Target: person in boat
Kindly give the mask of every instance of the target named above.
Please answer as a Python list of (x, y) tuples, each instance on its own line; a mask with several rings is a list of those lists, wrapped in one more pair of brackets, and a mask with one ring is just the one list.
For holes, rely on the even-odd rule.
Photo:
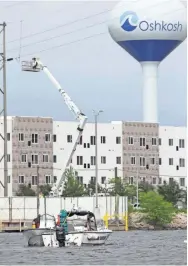
[(35, 228), (39, 228), (40, 224), (40, 213), (37, 217), (37, 219), (36, 217), (33, 221), (35, 224)]

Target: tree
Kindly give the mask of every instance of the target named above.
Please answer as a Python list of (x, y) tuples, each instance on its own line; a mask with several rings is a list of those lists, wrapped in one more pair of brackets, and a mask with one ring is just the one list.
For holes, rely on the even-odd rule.
[(124, 196), (126, 195), (125, 186), (125, 185), (122, 180), (121, 177), (115, 177), (117, 178), (112, 178), (109, 182), (109, 184), (111, 184), (110, 194), (113, 196), (115, 195)]
[(185, 191), (184, 190), (180, 188), (178, 183), (174, 181), (173, 181), (168, 184), (166, 182), (165, 184), (158, 187), (158, 193), (163, 196), (166, 201), (170, 202), (175, 206), (179, 201), (184, 202), (186, 197)]
[(44, 195), (42, 196), (48, 196), (50, 191), (51, 191), (51, 186), (48, 184), (44, 185), (39, 186), (39, 188), (40, 192)]
[(131, 199), (132, 204), (134, 201), (135, 196), (136, 198), (136, 186), (131, 184), (126, 184), (125, 187), (125, 195), (128, 196), (129, 199)]
[(31, 189), (31, 185), (29, 183), (28, 185), (22, 184), (24, 185), (20, 185), (18, 191), (16, 193), (17, 196), (36, 196), (36, 195), (35, 191)]
[(141, 181), (139, 184), (139, 190), (142, 192), (146, 192), (153, 191), (155, 189), (153, 185), (152, 186), (149, 182), (145, 182)]
[(78, 181), (77, 177), (77, 173), (72, 167), (66, 171), (65, 176), (65, 182), (63, 191), (62, 196), (65, 197), (76, 197), (83, 196), (84, 194), (84, 186)]
[[(95, 182), (91, 181), (90, 181), (85, 191), (86, 196), (87, 195), (91, 195), (95, 194), (95, 189), (96, 185)], [(105, 190), (103, 187), (98, 184), (98, 193), (103, 193)]]
[(151, 224), (156, 227), (157, 226), (162, 226), (171, 222), (174, 215), (174, 210), (175, 212), (173, 205), (165, 200), (164, 200), (163, 196), (159, 195), (157, 192), (151, 191), (150, 192), (144, 193), (140, 193), (140, 199), (142, 210), (145, 214), (146, 212), (146, 220)]

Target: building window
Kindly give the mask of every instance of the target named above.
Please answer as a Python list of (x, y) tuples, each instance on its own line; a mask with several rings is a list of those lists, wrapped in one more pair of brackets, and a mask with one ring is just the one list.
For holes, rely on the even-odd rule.
[(79, 143), (77, 144), (82, 145), (83, 141), (83, 136), (80, 136)]
[(53, 155), (53, 163), (57, 163), (57, 156), (55, 155)]
[(91, 184), (95, 184), (96, 180), (96, 177), (94, 176), (92, 176), (90, 182)]
[(105, 156), (101, 156), (101, 164), (106, 164), (106, 157)]
[(37, 177), (38, 176), (34, 175), (32, 177), (32, 186), (38, 185), (37, 184)]
[(101, 184), (106, 184), (106, 178), (107, 177), (103, 176), (101, 178)]
[(38, 155), (36, 154), (32, 154), (32, 163), (33, 165), (38, 164)]
[(95, 137), (96, 136), (90, 136), (90, 143), (91, 145), (95, 145), (96, 144)]
[(146, 163), (145, 160), (146, 162), (145, 157), (140, 157), (140, 166), (145, 166)]
[(135, 165), (136, 163), (136, 158), (135, 157), (131, 157), (131, 165)]
[(96, 164), (96, 160), (95, 156), (91, 156), (91, 165), (95, 165)]
[(7, 154), (7, 162), (10, 162), (10, 154)]
[(105, 144), (106, 142), (106, 137), (105, 136), (101, 136), (101, 144)]
[(57, 181), (57, 176), (54, 176), (53, 179), (53, 183), (56, 183)]
[(49, 156), (47, 154), (43, 154), (43, 162), (48, 163), (49, 161)]
[(53, 142), (56, 142), (57, 140), (57, 136), (55, 135), (53, 135)]
[(11, 176), (9, 176), (11, 175), (7, 176), (7, 183), (11, 183)]
[(169, 139), (169, 146), (173, 146), (173, 139)]
[(183, 186), (184, 188), (185, 184), (185, 178), (180, 178), (180, 186)]
[(50, 142), (51, 140), (51, 135), (48, 133), (46, 133), (45, 136), (45, 142)]
[(83, 165), (83, 156), (77, 156), (77, 165)]
[(46, 185), (47, 184), (51, 184), (51, 176), (50, 175), (46, 175), (45, 178)]
[(179, 148), (185, 148), (185, 140), (183, 139), (179, 139)]
[(156, 177), (153, 177), (152, 182), (153, 185), (156, 185)]
[(133, 185), (134, 183), (134, 177), (132, 176), (130, 177), (129, 178), (129, 184)]
[(169, 178), (169, 184), (172, 184), (174, 180), (173, 178)]
[(10, 133), (7, 133), (7, 141), (10, 141)]
[(162, 179), (163, 178), (159, 177), (159, 183), (157, 184), (161, 185), (162, 183)]
[(129, 145), (133, 145), (134, 144), (134, 140), (133, 137), (128, 137), (128, 143)]
[(145, 146), (145, 138), (140, 138), (140, 146)]
[(116, 157), (116, 164), (121, 164), (121, 157)]
[(24, 140), (24, 134), (23, 133), (19, 133), (19, 142), (23, 142)]
[(21, 157), (21, 163), (27, 163), (27, 154), (22, 154)]
[(156, 138), (152, 138), (152, 145), (155, 146), (157, 145), (157, 139)]
[(83, 184), (83, 176), (78, 176), (76, 177), (78, 182), (80, 183), (78, 184)]
[(180, 158), (179, 161), (179, 167), (185, 167), (185, 159), (184, 158)]
[(24, 184), (24, 179), (25, 179), (23, 175), (20, 175), (19, 178), (19, 184)]
[(162, 144), (162, 139), (160, 137), (158, 140), (158, 145), (161, 146)]
[(68, 143), (72, 143), (72, 135), (67, 135), (67, 141)]
[(155, 165), (155, 158), (151, 158), (151, 164), (154, 165)]
[(173, 158), (169, 158), (169, 165), (173, 165)]
[(116, 144), (121, 144), (121, 137), (116, 137)]
[(159, 165), (162, 165), (162, 158), (159, 158)]
[(32, 134), (32, 143), (37, 144), (38, 142), (38, 134)]

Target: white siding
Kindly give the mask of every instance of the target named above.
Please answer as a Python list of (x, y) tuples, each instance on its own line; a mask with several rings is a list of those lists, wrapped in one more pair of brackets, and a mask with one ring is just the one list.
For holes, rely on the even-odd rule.
[[(159, 129), (159, 138), (161, 138), (162, 145), (159, 146), (159, 156), (162, 160), (162, 165), (159, 166), (159, 172), (161, 177), (162, 175), (162, 179), (168, 181), (170, 177), (175, 179), (180, 185), (180, 178), (185, 178), (185, 186), (187, 182), (187, 156), (186, 158), (187, 151), (186, 153), (187, 147), (187, 131), (186, 127), (178, 127), (164, 126), (160, 126)], [(177, 170), (177, 166), (179, 166), (179, 159), (181, 158), (185, 159), (185, 167), (179, 167), (179, 170)], [(179, 148), (179, 139), (184, 139), (185, 144), (185, 148)], [(173, 139), (173, 145), (169, 147), (169, 139)], [(173, 165), (169, 165), (169, 158), (173, 158)], [(176, 150), (176, 147), (178, 147), (178, 150)]]
[[(120, 171), (120, 174), (122, 174), (122, 165), (116, 165), (116, 157), (122, 157), (122, 144), (116, 144), (116, 137), (122, 137), (122, 123), (98, 123), (98, 167), (99, 171), (98, 176), (98, 181), (101, 185), (101, 178), (106, 177), (107, 181), (114, 176), (114, 167), (117, 166)], [(58, 156), (57, 157), (57, 163), (54, 163), (54, 176), (58, 176), (61, 175), (62, 171), (58, 170), (63, 168), (65, 166), (67, 157), (70, 154), (72, 147), (77, 135), (77, 130), (76, 130), (78, 123), (74, 122), (60, 122), (54, 121), (53, 133), (57, 136), (57, 142), (53, 142), (54, 155)], [(92, 176), (95, 177), (95, 166), (91, 164), (91, 156), (95, 156), (95, 145), (92, 145), (91, 146), (90, 137), (95, 135), (95, 125), (91, 123), (87, 123), (85, 127), (83, 134), (83, 141), (82, 145), (78, 145), (73, 158), (72, 165), (75, 170), (78, 171), (78, 176), (83, 176), (83, 184), (88, 184)], [(84, 168), (84, 165), (77, 165), (77, 156), (83, 156), (83, 164), (90, 164), (90, 168)], [(67, 135), (72, 135), (72, 143), (67, 143)], [(106, 164), (101, 164), (101, 156), (106, 156)], [(101, 136), (106, 137), (106, 143), (104, 144), (101, 143)], [(88, 143), (90, 144), (90, 148), (87, 148)], [(83, 147), (85, 142), (86, 144), (86, 148)]]

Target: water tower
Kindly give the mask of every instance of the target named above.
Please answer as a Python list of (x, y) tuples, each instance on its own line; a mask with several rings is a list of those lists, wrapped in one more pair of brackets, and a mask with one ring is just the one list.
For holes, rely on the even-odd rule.
[[(161, 61), (165, 58), (178, 46), (187, 38), (187, 24), (186, 9), (182, 1), (178, 0), (126, 0), (119, 3), (114, 9), (111, 14), (111, 19), (109, 25), (109, 31), (112, 38), (116, 42), (142, 65), (143, 77), (143, 118), (144, 122), (158, 123), (157, 112), (157, 79), (158, 67)], [(178, 62), (174, 62), (174, 64), (178, 64)]]

